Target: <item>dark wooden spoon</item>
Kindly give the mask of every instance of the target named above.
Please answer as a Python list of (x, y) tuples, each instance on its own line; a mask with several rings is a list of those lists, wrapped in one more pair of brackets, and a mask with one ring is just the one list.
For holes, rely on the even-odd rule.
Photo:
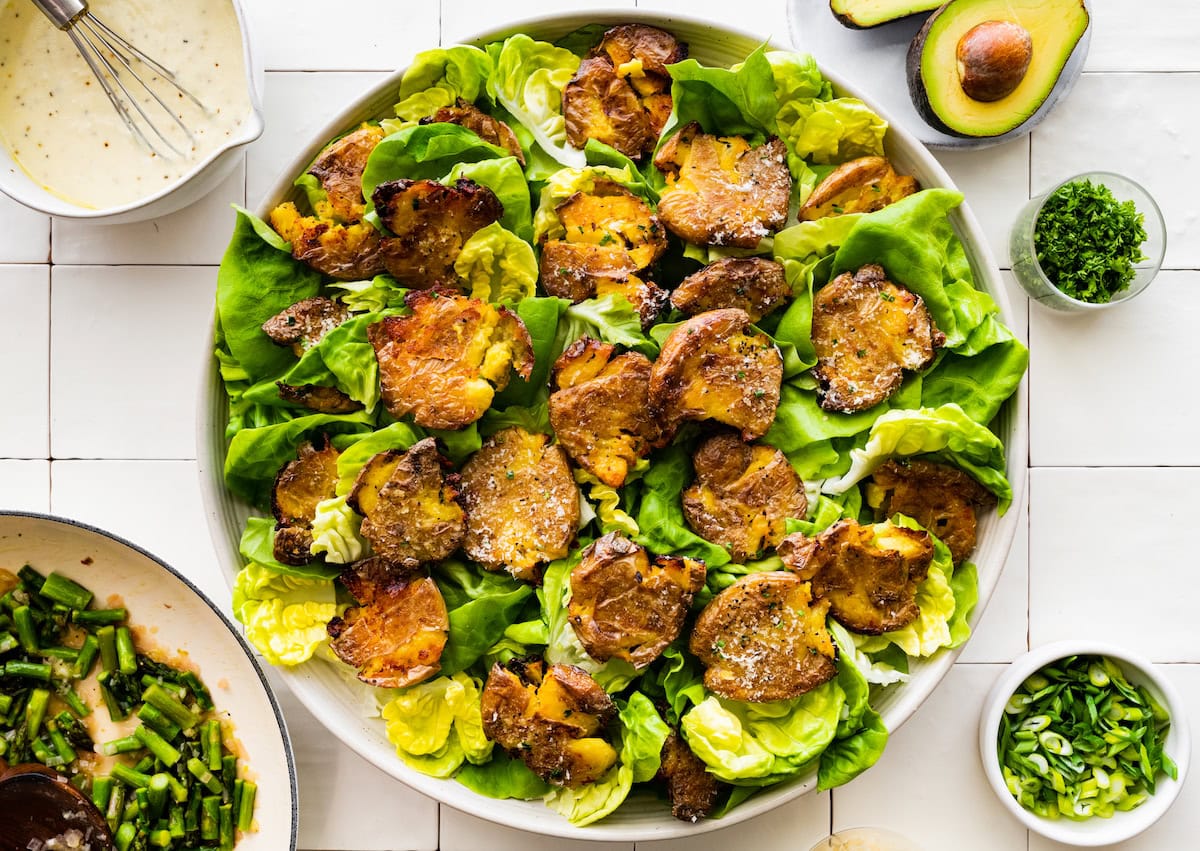
[(92, 851), (111, 851), (114, 846), (113, 837), (104, 817), (86, 796), (68, 783), (68, 778), (39, 764), (21, 764), (10, 767), (0, 759), (0, 851), (28, 851), (32, 840), (47, 842), (73, 829), (82, 834), (82, 847), (88, 847)]

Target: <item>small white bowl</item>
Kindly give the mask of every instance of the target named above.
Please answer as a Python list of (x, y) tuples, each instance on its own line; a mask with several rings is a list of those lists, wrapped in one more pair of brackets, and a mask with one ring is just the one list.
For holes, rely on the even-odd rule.
[(242, 0), (231, 0), (236, 13), (241, 33), (249, 108), (249, 113), (238, 134), (170, 185), (153, 194), (119, 206), (95, 209), (78, 206), (55, 195), (36, 182), (15, 162), (7, 149), (0, 144), (0, 191), (30, 209), (57, 217), (95, 221), (99, 224), (119, 224), (161, 217), (181, 209), (203, 198), (231, 173), (241, 160), (241, 150), (261, 136), (264, 126), (261, 98), (265, 75), (255, 56), (254, 41)]
[[(1014, 661), (994, 685), (985, 701), (979, 729), (979, 749), (984, 771), (991, 787), (1006, 808), (1029, 829), (1056, 842), (1079, 847), (1105, 846), (1128, 840), (1149, 828), (1169, 809), (1183, 786), (1190, 758), (1190, 734), (1186, 711), (1179, 693), (1161, 670), (1139, 655), (1108, 643), (1082, 640), (1065, 640), (1036, 648)], [(1027, 677), (1055, 661), (1072, 655), (1094, 655), (1108, 657), (1118, 665), (1132, 683), (1145, 687), (1170, 714), (1170, 727), (1164, 743), (1164, 751), (1176, 764), (1179, 774), (1175, 781), (1163, 775), (1157, 783), (1155, 793), (1139, 806), (1127, 812), (1117, 812), (1109, 819), (1094, 817), (1082, 821), (1043, 818), (1023, 808), (1009, 791), (1002, 775), (997, 748), (997, 733), (1007, 701)]]

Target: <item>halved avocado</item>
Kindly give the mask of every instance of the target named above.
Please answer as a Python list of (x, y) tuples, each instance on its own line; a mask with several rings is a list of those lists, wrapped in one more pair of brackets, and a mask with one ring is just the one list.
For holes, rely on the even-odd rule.
[(840, 23), (849, 28), (856, 29), (866, 29), (913, 15), (937, 9), (942, 3), (937, 0), (830, 0), (831, 11)]
[[(1013, 130), (1033, 116), (1064, 79), (1062, 73), (1074, 49), (1089, 28), (1090, 18), (1083, 0), (950, 0), (928, 19), (911, 44), (907, 56), (908, 89), (914, 105), (926, 122), (941, 132), (960, 137), (996, 137)], [(994, 99), (979, 99), (981, 91), (1002, 94)], [(980, 74), (994, 78), (980, 84)], [(1022, 29), (1028, 38), (1020, 38)]]

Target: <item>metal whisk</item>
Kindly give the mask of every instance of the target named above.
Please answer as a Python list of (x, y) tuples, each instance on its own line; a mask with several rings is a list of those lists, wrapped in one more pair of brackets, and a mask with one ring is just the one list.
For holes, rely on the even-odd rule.
[(207, 111), (199, 99), (180, 84), (173, 73), (90, 13), (87, 0), (31, 0), (57, 27), (69, 36), (129, 131), (151, 151), (161, 156), (167, 155), (152, 139), (147, 128), (165, 149), (178, 157), (185, 157), (184, 152), (171, 142), (131, 91), (140, 85), (183, 132), (191, 143), (195, 143), (195, 136), (175, 112), (134, 68), (140, 64), (164, 80), (201, 109)]

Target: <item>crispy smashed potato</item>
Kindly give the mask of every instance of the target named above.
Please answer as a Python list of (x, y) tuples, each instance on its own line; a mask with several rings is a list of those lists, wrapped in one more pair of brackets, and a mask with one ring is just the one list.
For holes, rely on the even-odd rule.
[(639, 269), (627, 252), (614, 246), (602, 246), (593, 244), (573, 243), (562, 240), (550, 240), (543, 245), (540, 264), (540, 281), (547, 294), (577, 302), (596, 296), (599, 285), (622, 286)]
[(500, 219), (504, 207), (491, 189), (464, 178), (449, 186), (430, 180), (396, 180), (379, 184), (371, 195), (379, 218), (394, 236), (387, 239), (383, 260), (386, 270), (400, 282), (414, 288), (429, 288), (443, 285), (458, 286), (454, 265), (466, 241), (478, 230)]
[(559, 219), (566, 232), (566, 242), (618, 247), (627, 253), (637, 269), (644, 269), (660, 257), (667, 249), (667, 237), (660, 221), (645, 201), (617, 183), (606, 180), (597, 180), (592, 193), (577, 192), (555, 207)]
[(368, 279), (385, 271), (383, 256), (383, 239), (376, 228), (366, 223), (341, 224), (314, 216), (303, 216), (292, 202), (285, 202), (272, 210), (269, 216), (269, 224), (281, 237), (290, 243), (293, 257), (328, 276), (341, 280), (357, 280)]
[(302, 356), (305, 350), (317, 344), (327, 334), (350, 318), (350, 312), (344, 305), (326, 297), (314, 296), (297, 302), (269, 319), (261, 326), (263, 331), (274, 344), (282, 346), (290, 346), (297, 357)]
[(728, 549), (733, 560), (740, 563), (760, 556), (765, 550), (775, 547), (785, 536), (785, 522), (788, 518), (805, 519), (807, 502), (803, 484), (783, 454), (772, 446), (745, 444), (735, 434), (723, 433), (710, 437), (699, 446), (692, 457), (697, 479), (682, 494), (683, 513), (688, 524), (702, 538)]
[(677, 731), (672, 729), (664, 743), (661, 753), (660, 775), (665, 782), (673, 816), (680, 820), (694, 823), (711, 815), (725, 786), (707, 771), (705, 763), (693, 753), (687, 743)]
[(362, 177), (369, 155), (384, 137), (384, 131), (380, 126), (365, 125), (333, 142), (320, 152), (307, 172), (315, 177), (327, 194), (325, 205), (314, 211), (319, 218), (334, 219), (340, 222), (359, 222), (365, 211), (365, 203), (362, 192)]
[(935, 351), (945, 342), (945, 335), (938, 329), (920, 297), (889, 280), (882, 267), (870, 263), (854, 272), (840, 274), (819, 290), (814, 297), (812, 337), (818, 361), (812, 372), (819, 383), (820, 404), (824, 409), (848, 413), (865, 410), (885, 400), (900, 388), (904, 370), (919, 371), (933, 362)]
[(571, 344), (555, 362), (552, 372), (553, 391), (549, 399), (549, 418), (559, 442), (575, 462), (611, 487), (622, 487), (632, 466), (647, 456), (660, 437), (658, 425), (648, 409), (648, 389), (651, 365), (645, 356), (635, 352), (615, 356), (614, 346), (587, 337)]
[(601, 736), (604, 727), (615, 717), (616, 707), (604, 691), (584, 670), (568, 665), (547, 665), (543, 660), (529, 661), (514, 660), (506, 667), (497, 663), (491, 670), (481, 696), (481, 715), (485, 735), (512, 755), (521, 758), (531, 770), (545, 781), (557, 786), (576, 787), (597, 780), (615, 764), (618, 755), (612, 745)]
[(670, 293), (649, 281), (644, 281), (636, 275), (630, 275), (624, 282), (601, 281), (597, 283), (596, 296), (603, 297), (613, 293), (621, 294), (637, 310), (642, 329), (646, 331), (657, 322), (665, 310), (669, 302)]
[(782, 377), (782, 356), (767, 336), (751, 329), (748, 315), (740, 309), (723, 309), (703, 313), (684, 322), (670, 334), (651, 370), (649, 397), (652, 412), (659, 417), (663, 430), (670, 436), (684, 420), (715, 420), (740, 429), (743, 440), (753, 440), (765, 434), (773, 421), (780, 396)]
[(418, 426), (440, 429), (460, 429), (477, 420), (489, 408), (496, 392), (508, 384), (510, 367), (527, 379), (535, 361), (528, 331), (518, 316), (503, 307), (494, 307), (480, 300), (441, 291), (420, 290), (408, 293), (404, 302), (413, 312), (406, 316), (389, 316), (369, 326), (366, 332), (378, 359), (382, 400), (389, 413), (398, 419), (410, 413)]
[(690, 649), (705, 665), (704, 685), (715, 694), (734, 700), (765, 702), (794, 698), (834, 678), (837, 669), (833, 641), (825, 625), (829, 601), (813, 599), (809, 583), (786, 571), (769, 571), (746, 575), (715, 596), (698, 617), (690, 641)]
[(421, 124), (434, 123), (449, 123), (459, 125), (473, 132), (486, 142), (507, 150), (523, 167), (525, 163), (524, 153), (515, 134), (507, 123), (484, 113), (472, 104), (459, 97), (454, 107), (443, 107), (431, 116), (421, 120)]
[(334, 497), (338, 478), (337, 467), (338, 450), (330, 444), (327, 436), (323, 435), (315, 443), (305, 442), (299, 446), (297, 459), (286, 463), (277, 474), (272, 491), (272, 512), (276, 522), (274, 542), (274, 558), (281, 563), (295, 566), (306, 565), (315, 559), (310, 550), (313, 542), (311, 530), (317, 506), (323, 500)]
[(676, 309), (690, 316), (711, 310), (726, 308), (737, 308), (745, 311), (754, 323), (791, 299), (792, 291), (785, 278), (783, 267), (778, 263), (762, 258), (722, 258), (684, 279), (670, 295), (671, 303)]
[(899, 513), (910, 517), (946, 544), (956, 566), (966, 560), (974, 550), (976, 542), (976, 511), (996, 505), (995, 496), (965, 472), (946, 465), (918, 459), (905, 462), (890, 460), (874, 472), (872, 479), (865, 486), (866, 501), (875, 511), (877, 521)]
[(885, 157), (867, 156), (841, 164), (816, 187), (799, 211), (799, 219), (803, 221), (844, 214), (874, 212), (915, 193), (919, 188), (916, 179), (907, 175), (898, 175)]
[(362, 468), (348, 497), (348, 505), (364, 517), (360, 532), (370, 543), (374, 552), (394, 564), (409, 567), (446, 558), (457, 550), (465, 534), (465, 515), (458, 501), (457, 474), (446, 474), (450, 462), (439, 454), (434, 438), (424, 438), (405, 451), (392, 450), (377, 454)]
[(397, 567), (380, 558), (370, 558), (347, 567), (341, 574), (342, 582), (359, 605), (348, 608), (343, 617), (330, 620), (327, 630), (332, 639), (329, 647), (341, 660), (358, 669), (358, 679), (371, 685), (388, 688), (403, 688), (429, 679), (440, 670), (440, 658), (448, 637), (449, 623), (445, 602), (434, 580), (420, 572)]
[(531, 433), (519, 427), (509, 427), (487, 438), (480, 449), (469, 458), (461, 472), (461, 488), (467, 519), (463, 549), (467, 556), (491, 570), (507, 569), (517, 579), (536, 581), (540, 575), (539, 565), (566, 555), (578, 529), (579, 519), (579, 492), (570, 470), (566, 454), (560, 446), (549, 443), (548, 435)]
[(661, 29), (639, 24), (626, 24), (608, 30), (601, 41), (581, 63), (575, 75), (563, 90), (562, 103), (568, 141), (577, 148), (583, 148), (589, 138), (605, 143), (635, 160), (652, 151), (672, 109), (671, 79), (665, 65), (684, 60), (687, 55), (686, 46)]
[(286, 401), (320, 413), (335, 414), (351, 413), (363, 409), (362, 403), (355, 401), (336, 387), (328, 387), (310, 384), (300, 385), (290, 385), (277, 380), (280, 398)]
[(785, 539), (776, 550), (786, 566), (802, 580), (811, 580), (813, 596), (829, 604), (832, 616), (851, 630), (869, 635), (878, 635), (901, 628), (914, 620), (919, 612), (915, 599), (916, 586), (926, 577), (934, 553), (932, 540), (926, 532), (895, 526), (887, 522), (864, 527), (851, 520), (842, 520), (825, 530), (813, 540), (797, 532)]
[(666, 175), (667, 187), (659, 201), (659, 214), (670, 230), (683, 239), (694, 244), (755, 248), (762, 239), (786, 223), (791, 189), (791, 177), (786, 164), (786, 147), (780, 139), (773, 137), (764, 144), (753, 147), (742, 137), (718, 137), (704, 133), (694, 121), (671, 137), (659, 150), (653, 162)]
[(644, 548), (614, 532), (605, 535), (586, 548), (570, 577), (572, 595), (568, 609), (569, 621), (588, 655), (597, 660), (622, 659), (640, 669), (650, 665), (679, 634), (694, 594), (704, 587), (707, 570), (702, 562), (692, 559), (660, 555), (652, 560)]

